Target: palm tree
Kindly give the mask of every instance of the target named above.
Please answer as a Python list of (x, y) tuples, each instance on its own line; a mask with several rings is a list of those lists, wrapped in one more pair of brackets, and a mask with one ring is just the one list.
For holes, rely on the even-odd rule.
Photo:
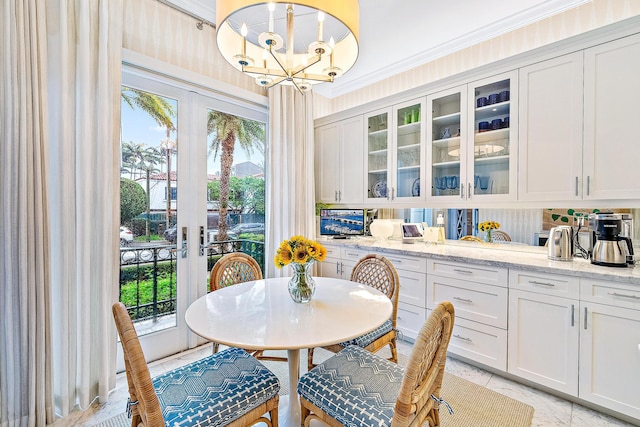
[(122, 142), (122, 172), (126, 172), (130, 174), (130, 179), (134, 180), (137, 178), (138, 172), (144, 172), (137, 168), (138, 160), (144, 156), (144, 152), (147, 147), (145, 143), (135, 143), (132, 141)]
[[(157, 124), (166, 129), (166, 143), (170, 141), (171, 132), (176, 130), (173, 121), (176, 115), (174, 107), (166, 98), (147, 92), (125, 86), (123, 86), (121, 93), (122, 98), (132, 109), (139, 108), (149, 114)], [(170, 224), (171, 199), (170, 197), (171, 179), (170, 162), (171, 150), (175, 149), (177, 145), (177, 139), (171, 148), (167, 147), (166, 152), (167, 158), (166, 162), (167, 166), (167, 187), (166, 228), (169, 228)]]
[(159, 149), (152, 147), (148, 147), (144, 144), (140, 143), (135, 143), (131, 142), (123, 144), (123, 148), (127, 146), (127, 162), (132, 165), (132, 168), (142, 171), (146, 174), (146, 194), (147, 198), (146, 203), (146, 220), (145, 222), (146, 238), (149, 243), (150, 240), (150, 229), (149, 225), (150, 219), (150, 174), (158, 171), (156, 166), (164, 161)]
[(219, 204), (219, 226), (217, 240), (228, 240), (227, 231), (228, 227), (227, 218), (229, 201), (230, 179), (236, 140), (247, 154), (252, 154), (255, 148), (264, 154), (264, 145), (265, 131), (263, 123), (216, 111), (209, 111), (207, 122), (207, 135), (213, 135), (213, 139), (209, 148), (209, 153), (214, 152), (214, 160), (220, 151), (221, 169)]

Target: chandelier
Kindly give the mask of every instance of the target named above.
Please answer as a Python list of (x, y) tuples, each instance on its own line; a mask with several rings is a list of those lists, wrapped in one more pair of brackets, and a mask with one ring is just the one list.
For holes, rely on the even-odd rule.
[(216, 37), (218, 48), (224, 58), (233, 66), (244, 73), (253, 77), (258, 85), (267, 88), (280, 84), (294, 85), (301, 92), (310, 90), (313, 84), (333, 81), (351, 68), (358, 57), (359, 15), (358, 0), (328, 0), (284, 1), (218, 0), (216, 6)]

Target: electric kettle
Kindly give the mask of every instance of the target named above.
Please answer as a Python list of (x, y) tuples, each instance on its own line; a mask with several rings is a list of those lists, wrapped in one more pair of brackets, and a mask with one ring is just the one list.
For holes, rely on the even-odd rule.
[(552, 260), (567, 261), (572, 261), (575, 253), (574, 240), (574, 232), (572, 226), (558, 226), (552, 228), (549, 232), (549, 238), (547, 243), (548, 247), (548, 258)]

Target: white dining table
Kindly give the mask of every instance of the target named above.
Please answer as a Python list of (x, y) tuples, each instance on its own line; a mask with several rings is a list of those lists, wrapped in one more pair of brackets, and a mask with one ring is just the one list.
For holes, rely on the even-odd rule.
[(317, 286), (313, 299), (307, 304), (294, 303), (289, 294), (287, 286), (289, 277), (265, 279), (237, 284), (206, 294), (192, 303), (186, 311), (185, 317), (188, 327), (197, 335), (224, 345), (259, 350), (286, 350), (288, 358), (289, 382), (289, 397), (281, 396), (279, 411), (279, 426), (300, 426), (300, 411), (297, 385), (299, 377), (300, 349), (325, 346), (346, 341), (373, 330), (385, 322), (392, 314), (392, 304), (388, 297), (374, 288), (351, 281), (331, 278), (315, 278)]

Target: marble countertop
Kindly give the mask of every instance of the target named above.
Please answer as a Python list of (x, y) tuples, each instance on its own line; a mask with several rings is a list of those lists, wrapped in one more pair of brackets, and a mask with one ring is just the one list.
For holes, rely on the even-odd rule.
[(575, 258), (571, 261), (559, 261), (547, 259), (547, 248), (515, 244), (452, 241), (448, 240), (443, 244), (426, 243), (422, 242), (407, 243), (397, 240), (376, 240), (370, 237), (359, 237), (344, 240), (319, 239), (324, 245), (359, 248), (371, 251), (384, 251), (401, 255), (415, 256), (457, 262), (463, 262), (509, 268), (515, 268), (553, 274), (560, 274), (600, 280), (620, 282), (629, 284), (640, 285), (640, 266), (621, 268), (592, 265), (588, 259)]

